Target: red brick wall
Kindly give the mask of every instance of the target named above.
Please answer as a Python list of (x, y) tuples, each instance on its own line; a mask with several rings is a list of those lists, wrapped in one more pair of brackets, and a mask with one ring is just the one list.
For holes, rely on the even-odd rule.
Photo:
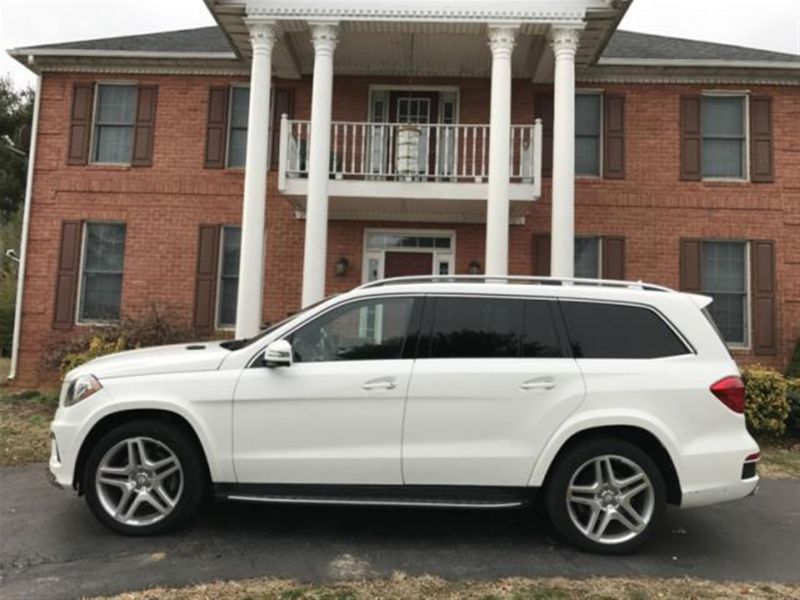
[[(118, 220), (128, 223), (122, 299), (123, 315), (143, 314), (154, 305), (170, 309), (189, 322), (193, 308), (198, 225), (206, 223), (235, 224), (241, 219), (242, 171), (203, 169), (208, 86), (243, 80), (229, 77), (185, 76), (146, 76), (138, 81), (159, 85), (153, 167), (66, 166), (68, 124), (73, 82), (94, 80), (91, 75), (46, 74), (43, 79), (41, 110), (31, 218), (18, 379), (19, 386), (53, 384), (56, 375), (43, 367), (43, 355), (58, 337), (80, 331), (80, 325), (65, 333), (52, 331), (54, 292), (60, 225), (63, 219)], [(745, 86), (754, 94), (773, 96), (774, 124), (775, 184), (679, 182), (678, 98), (681, 93), (700, 91), (704, 86), (660, 85), (590, 86), (626, 95), (626, 180), (579, 179), (576, 188), (576, 232), (626, 236), (626, 277), (678, 287), (678, 244), (681, 237), (764, 239), (776, 240), (779, 352), (775, 357), (754, 357), (742, 350), (736, 358), (784, 365), (800, 332), (800, 87)], [(272, 321), (299, 307), (304, 223), (276, 191), (276, 173), (271, 173), (268, 182), (268, 226), (264, 318)], [(456, 272), (465, 272), (472, 258), (484, 263), (484, 225), (420, 223), (333, 221), (329, 225), (328, 292), (342, 291), (360, 283), (364, 227), (387, 227), (456, 230)], [(532, 272), (532, 233), (550, 230), (550, 185), (545, 179), (542, 198), (531, 207), (524, 226), (511, 226), (510, 271), (519, 275)], [(336, 77), (334, 84), (334, 120), (362, 120), (366, 118), (369, 84), (398, 82), (388, 78)], [(489, 81), (480, 79), (419, 80), (418, 84), (459, 85), (461, 123), (488, 123)], [(524, 80), (514, 81), (512, 122), (525, 123), (532, 119), (535, 87)], [(310, 109), (310, 80), (276, 82), (295, 89), (295, 116), (306, 119)], [(343, 255), (352, 267), (347, 277), (334, 278), (334, 263)]]

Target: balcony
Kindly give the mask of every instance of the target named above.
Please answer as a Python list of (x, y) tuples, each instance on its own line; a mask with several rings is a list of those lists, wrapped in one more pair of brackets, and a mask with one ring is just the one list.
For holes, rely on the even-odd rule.
[[(330, 217), (336, 219), (418, 220), (458, 222), (484, 222), (487, 199), (489, 126), (485, 124), (431, 124), (430, 123), (332, 122), (329, 176)], [(541, 123), (510, 126), (510, 193), (512, 221), (522, 219), (529, 203), (539, 197), (541, 186), (541, 155), (542, 139)], [(310, 141), (310, 121), (283, 118), (281, 122), (278, 189), (291, 200), (297, 211), (304, 212), (308, 183), (308, 153)]]

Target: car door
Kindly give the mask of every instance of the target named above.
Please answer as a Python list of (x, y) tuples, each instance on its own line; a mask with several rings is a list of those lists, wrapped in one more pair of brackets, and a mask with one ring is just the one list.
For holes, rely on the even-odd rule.
[(505, 486), (526, 486), (535, 459), (554, 430), (584, 399), (584, 384), (575, 360), (569, 357), (555, 300), (512, 297), (480, 297), (443, 296), (427, 299), (422, 324), (419, 355), (413, 370), (406, 407), (403, 446), (403, 471), (405, 484)]
[(235, 392), (234, 403), (234, 461), (238, 481), (244, 483), (401, 484), (401, 442), (403, 411), (413, 358), (406, 358), (408, 333), (419, 321), (418, 303), (414, 297), (388, 296), (355, 301), (334, 307), (300, 327), (285, 338), (292, 344), (293, 364), (280, 367), (254, 366), (243, 371)]

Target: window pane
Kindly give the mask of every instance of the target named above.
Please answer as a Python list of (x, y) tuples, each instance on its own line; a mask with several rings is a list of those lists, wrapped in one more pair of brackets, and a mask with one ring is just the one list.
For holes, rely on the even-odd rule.
[(709, 136), (713, 137), (718, 136), (744, 136), (744, 97), (703, 97), (701, 112), (702, 133), (704, 137)]
[(222, 244), (222, 253), (220, 273), (219, 291), (218, 324), (222, 326), (234, 326), (236, 322), (238, 291), (238, 281), (241, 235), (241, 227), (223, 227)]
[(246, 158), (246, 148), (247, 144), (246, 140), (247, 136), (247, 130), (230, 130), (228, 164), (229, 167), (244, 167)]
[(578, 137), (575, 141), (575, 171), (577, 175), (599, 175), (600, 170), (599, 161), (600, 163), (599, 137)]
[(600, 132), (600, 94), (579, 94), (575, 96), (575, 132), (576, 136), (599, 136)]
[(564, 355), (559, 341), (553, 318), (551, 307), (552, 301), (525, 301), (525, 321), (522, 339), (522, 357), (537, 358), (560, 357)]
[(80, 319), (89, 321), (100, 320), (117, 320), (120, 315), (120, 305), (125, 238), (125, 226), (121, 224), (91, 223), (86, 226), (83, 272), (80, 305)]
[(249, 87), (237, 87), (232, 87), (232, 98), (231, 115), (230, 119), (232, 128), (242, 128), (246, 129), (248, 125), (249, 91)]
[(574, 277), (585, 278), (599, 278), (599, 238), (575, 238)]
[(746, 244), (742, 242), (704, 242), (702, 254), (702, 291), (715, 299), (708, 309), (725, 341), (729, 343), (747, 343), (747, 301)]
[(724, 341), (728, 343), (739, 344), (745, 344), (747, 339), (745, 318), (746, 310), (746, 294), (710, 293), (714, 301), (708, 307), (708, 311), (711, 315)]
[(95, 130), (95, 162), (108, 163), (127, 163), (131, 162), (133, 141), (133, 126), (97, 126)]
[(654, 312), (645, 308), (623, 305), (583, 302), (563, 301), (561, 305), (574, 355), (578, 358), (619, 358), (623, 359), (640, 358), (653, 358), (686, 354), (687, 349), (667, 324)]
[(220, 326), (233, 326), (236, 322), (238, 291), (238, 278), (223, 277), (220, 281), (219, 312), (218, 321)]
[(89, 223), (86, 228), (85, 270), (94, 271), (107, 271), (121, 273), (123, 268), (125, 233), (125, 225), (105, 223)]
[(475, 357), (473, 358), (507, 358), (519, 356), (519, 334), (523, 321), (521, 300), (473, 298), (437, 298), (435, 305), (434, 323), (431, 335), (430, 358)]
[(712, 139), (704, 138), (702, 148), (702, 161), (703, 177), (743, 177), (744, 173), (743, 148), (744, 142), (739, 139)]
[(241, 227), (225, 227), (223, 230), (223, 246), (222, 269), (222, 274), (226, 276), (238, 276), (239, 270), (240, 249), (241, 239)]
[(388, 298), (358, 302), (336, 309), (305, 326), (293, 336), (292, 342), (295, 362), (313, 362), (347, 360), (380, 360), (401, 358), (414, 299), (408, 298)]
[(99, 124), (125, 124), (132, 125), (135, 119), (136, 103), (136, 86), (130, 85), (99, 85), (97, 89), (98, 96), (97, 101), (97, 112), (96, 119)]

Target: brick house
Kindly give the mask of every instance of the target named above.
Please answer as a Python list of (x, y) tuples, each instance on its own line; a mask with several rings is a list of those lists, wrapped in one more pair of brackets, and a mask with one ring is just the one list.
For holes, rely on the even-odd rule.
[(420, 274), (482, 273), (639, 279), (715, 296), (712, 312), (736, 359), (784, 366), (800, 333), (800, 66), (799, 56), (616, 30), (628, 4), (603, 0), (467, 2), (457, 10), (449, 2), (206, 0), (219, 27), (16, 49), (9, 53), (38, 74), (32, 166), (26, 212), (12, 376), (19, 386), (51, 384), (57, 375), (42, 367), (42, 353), (56, 341), (92, 325), (165, 307), (209, 336), (225, 329), (242, 337), (318, 299), (379, 277)]

